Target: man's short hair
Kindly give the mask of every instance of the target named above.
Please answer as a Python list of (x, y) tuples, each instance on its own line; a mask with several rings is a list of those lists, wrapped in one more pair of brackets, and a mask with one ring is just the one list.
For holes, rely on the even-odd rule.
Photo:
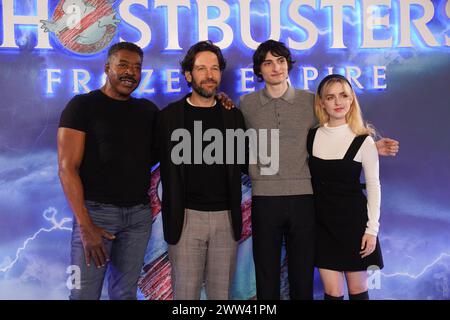
[(119, 51), (121, 50), (125, 50), (137, 53), (140, 57), (142, 62), (143, 58), (143, 51), (140, 47), (135, 44), (131, 42), (118, 42), (111, 46), (108, 51), (108, 55), (107, 58), (109, 63), (110, 58)]
[(261, 65), (265, 60), (268, 52), (270, 52), (273, 56), (278, 57), (282, 56), (286, 59), (288, 66), (288, 72), (290, 72), (292, 68), (295, 61), (292, 60), (291, 53), (290, 51), (283, 42), (272, 40), (267, 40), (259, 45), (253, 55), (253, 71), (259, 82), (263, 82), (263, 78), (261, 74)]

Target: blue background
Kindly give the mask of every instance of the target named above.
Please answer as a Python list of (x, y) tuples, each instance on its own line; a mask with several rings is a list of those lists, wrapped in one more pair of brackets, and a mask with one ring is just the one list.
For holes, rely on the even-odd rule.
[[(445, 46), (444, 35), (449, 36), (449, 19), (445, 13), (446, 1), (433, 1), (436, 14), (428, 26), (442, 46), (429, 48), (413, 27), (413, 48), (398, 48), (398, 1), (392, 1), (390, 30), (381, 30), (375, 35), (383, 39), (393, 34), (394, 46), (388, 49), (361, 49), (361, 12), (358, 0), (356, 8), (343, 10), (349, 22), (344, 22), (344, 41), (347, 49), (331, 49), (331, 14), (329, 9), (301, 9), (302, 13), (316, 24), (321, 31), (316, 45), (308, 51), (292, 50), (296, 63), (291, 73), (291, 81), (294, 86), (303, 88), (302, 66), (315, 66), (319, 72), (319, 79), (327, 74), (327, 67), (334, 66), (340, 74), (345, 66), (358, 66), (364, 71), (360, 81), (366, 88), (357, 92), (366, 119), (375, 125), (381, 135), (401, 141), (401, 150), (397, 158), (381, 158), (382, 207), (380, 239), (386, 265), (380, 275), (380, 286), (371, 290), (371, 297), (379, 299), (449, 299), (450, 263), (450, 168), (450, 125), (450, 64), (449, 47)], [(66, 269), (69, 265), (71, 219), (72, 215), (64, 197), (57, 174), (56, 132), (61, 111), (74, 94), (71, 69), (84, 68), (91, 73), (90, 90), (101, 87), (101, 77), (107, 48), (96, 54), (82, 55), (70, 52), (62, 46), (54, 35), (50, 35), (51, 49), (35, 49), (37, 26), (15, 26), (18, 49), (0, 47), (0, 299), (66, 299), (68, 295)], [(190, 45), (199, 40), (196, 2), (191, 0), (191, 9), (179, 9), (179, 42), (183, 50), (165, 51), (167, 21), (164, 9), (153, 9), (153, 1), (149, 1), (149, 10), (135, 5), (131, 12), (149, 24), (152, 30), (152, 42), (145, 49), (144, 69), (155, 69), (149, 86), (155, 88), (155, 94), (144, 94), (161, 108), (189, 92), (184, 80), (180, 74), (181, 93), (166, 93), (164, 70), (179, 68), (179, 62)], [(221, 88), (237, 102), (241, 94), (240, 68), (251, 68), (252, 49), (247, 48), (240, 39), (238, 1), (229, 1), (232, 16), (226, 21), (235, 30), (233, 44), (223, 51), (228, 61)], [(240, 243), (238, 269), (233, 289), (233, 298), (249, 299), (255, 296), (253, 261), (251, 255), (251, 236)], [(268, 1), (252, 1), (252, 35), (255, 40), (264, 41), (269, 35)], [(152, 237), (146, 257), (147, 267), (160, 258), (167, 264), (159, 214), (155, 213)], [(281, 42), (290, 37), (303, 40), (306, 34), (287, 17), (288, 1), (282, 1)], [(373, 65), (386, 65), (386, 90), (371, 89), (372, 74), (368, 72)], [(121, 37), (128, 41), (138, 41), (141, 35), (132, 26), (122, 21), (113, 42)], [(47, 69), (61, 69), (62, 84), (54, 84), (55, 94), (47, 94)], [(35, 0), (16, 0), (16, 14), (35, 15)], [(151, 295), (140, 291), (138, 296), (143, 299), (171, 297), (167, 287), (158, 289), (162, 294)], [(211, 41), (222, 40), (221, 31), (211, 28), (209, 34)], [(243, 186), (244, 203), (249, 204), (250, 190), (248, 182)], [(317, 276), (315, 296), (321, 298), (322, 287)], [(286, 274), (283, 272), (283, 298), (287, 296)], [(49, 0), (49, 18), (58, 2)], [(419, 9), (410, 11), (413, 18), (422, 15)], [(163, 273), (158, 273), (156, 283), (164, 283)], [(315, 91), (318, 81), (311, 81), (309, 89)], [(210, 17), (217, 15), (217, 10), (210, 9)], [(0, 29), (0, 39), (2, 43), (5, 30)], [(115, 10), (122, 1), (115, 1)], [(150, 275), (147, 270), (142, 277)]]

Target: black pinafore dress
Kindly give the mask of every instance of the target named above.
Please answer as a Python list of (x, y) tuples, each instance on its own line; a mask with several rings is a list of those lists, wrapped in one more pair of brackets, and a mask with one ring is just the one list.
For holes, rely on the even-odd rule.
[(363, 190), (364, 186), (360, 182), (360, 178), (362, 167), (361, 163), (353, 160), (364, 141), (368, 135), (356, 136), (352, 142), (343, 159), (333, 160), (325, 160), (313, 156), (312, 149), (317, 128), (309, 130), (307, 144), (309, 156), (309, 166), (311, 173), (314, 192), (316, 211), (316, 244), (315, 265), (319, 268), (341, 271), (365, 271), (372, 266), (383, 267), (383, 261), (378, 238), (375, 251), (365, 258), (361, 258), (361, 241), (365, 231), (368, 219), (367, 212), (367, 200)]

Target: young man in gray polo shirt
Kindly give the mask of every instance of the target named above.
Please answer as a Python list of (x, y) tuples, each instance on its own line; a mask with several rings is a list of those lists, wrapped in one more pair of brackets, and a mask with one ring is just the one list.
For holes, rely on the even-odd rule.
[[(296, 89), (288, 84), (288, 74), (293, 65), (289, 49), (281, 42), (269, 40), (259, 46), (253, 56), (253, 68), (258, 80), (265, 82), (265, 89), (243, 96), (240, 102), (240, 108), (244, 116), (247, 128), (256, 130), (265, 129), (279, 129), (279, 171), (272, 175), (262, 175), (261, 170), (264, 166), (260, 164), (250, 164), (249, 171), (252, 183), (252, 219), (253, 253), (255, 265), (257, 299), (280, 299), (280, 265), (282, 241), (285, 237), (287, 254), (289, 263), (289, 276), (290, 299), (313, 299), (314, 259), (314, 202), (309, 169), (307, 162), (306, 138), (309, 129), (317, 124), (313, 109), (314, 101), (314, 93)], [(395, 155), (398, 150), (398, 141), (383, 139), (377, 143), (381, 155)]]

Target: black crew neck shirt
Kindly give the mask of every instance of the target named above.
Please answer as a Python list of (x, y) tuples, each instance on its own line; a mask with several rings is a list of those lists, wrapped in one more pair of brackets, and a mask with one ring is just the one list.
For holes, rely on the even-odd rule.
[(148, 192), (150, 187), (152, 157), (151, 150), (153, 134), (158, 108), (151, 101), (144, 99), (131, 98), (125, 101), (112, 99), (100, 90), (96, 90), (89, 93), (75, 96), (67, 105), (61, 115), (59, 127), (69, 128), (85, 132), (85, 150), (79, 172), (83, 187), (85, 199), (105, 203), (126, 207), (149, 202)]

